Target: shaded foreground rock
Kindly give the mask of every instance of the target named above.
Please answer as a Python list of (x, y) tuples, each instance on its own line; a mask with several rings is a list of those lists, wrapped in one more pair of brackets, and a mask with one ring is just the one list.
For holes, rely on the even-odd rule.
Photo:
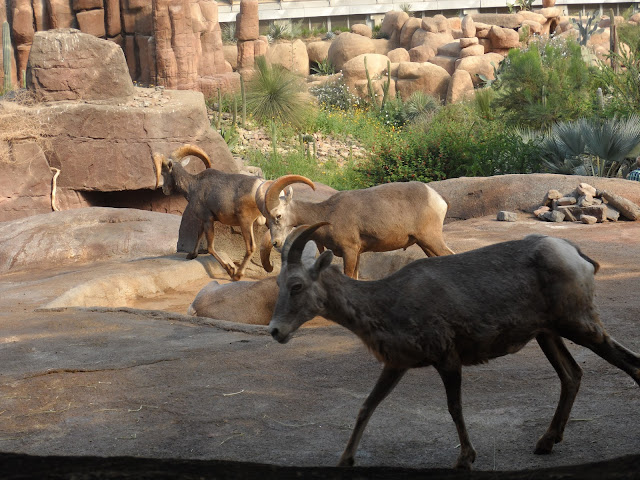
[(68, 265), (117, 259), (138, 258), (143, 256), (168, 254), (176, 252), (176, 242), (180, 220), (178, 216), (138, 210), (92, 207), (32, 216), (6, 222), (0, 223), (0, 274), (27, 268)]
[(464, 472), (448, 469), (417, 469), (393, 467), (351, 467), (347, 469), (335, 467), (287, 467), (256, 463), (213, 460), (157, 459), (130, 457), (81, 457), (61, 456), (41, 457), (16, 454), (0, 453), (0, 460), (3, 465), (3, 475), (6, 480), (21, 479), (27, 475), (32, 478), (42, 478), (54, 475), (60, 479), (74, 479), (88, 477), (95, 479), (180, 479), (223, 479), (260, 478), (264, 480), (296, 480), (300, 478), (316, 478), (341, 480), (366, 478), (374, 480), (426, 478), (437, 480), (527, 480), (531, 478), (546, 480), (561, 478), (568, 480), (599, 480), (603, 478), (614, 480), (635, 479), (640, 468), (640, 455), (633, 455), (600, 462), (547, 469), (516, 471), (478, 471)]

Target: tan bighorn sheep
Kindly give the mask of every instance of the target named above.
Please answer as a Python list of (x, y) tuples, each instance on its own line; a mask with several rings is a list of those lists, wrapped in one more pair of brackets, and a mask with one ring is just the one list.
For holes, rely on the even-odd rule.
[(300, 225), (287, 239), (282, 251), (283, 265), (278, 278), (279, 294), (269, 328), (274, 339), (281, 343), (287, 342), (295, 330), (314, 316), (320, 315), (347, 328), (357, 335), (384, 365), (379, 379), (360, 410), (353, 432), (339, 462), (342, 467), (352, 465), (357, 447), (367, 423), (375, 408), (394, 388), (408, 369), (433, 365), (443, 380), (449, 410), (458, 432), (461, 448), (455, 467), (469, 469), (476, 456), (464, 423), (461, 402), (461, 369), (463, 365), (474, 365), (518, 351), (534, 337), (558, 374), (561, 384), (560, 400), (550, 426), (536, 444), (535, 454), (547, 454), (561, 440), (580, 384), (582, 371), (564, 344), (562, 337), (588, 348), (610, 363), (626, 372), (640, 385), (640, 356), (622, 346), (609, 336), (599, 318), (594, 301), (594, 275), (600, 266), (566, 240), (532, 234), (522, 240), (503, 242), (457, 255), (417, 260), (384, 279), (365, 282), (345, 277), (331, 262), (333, 254), (329, 250), (320, 255), (312, 266), (306, 268), (300, 261), (302, 249), (322, 223), (309, 227)]
[[(273, 246), (279, 249), (292, 228), (302, 224), (311, 224), (324, 221), (331, 223), (328, 227), (316, 233), (313, 238), (320, 249), (324, 248), (331, 249), (336, 256), (343, 257), (345, 274), (354, 278), (358, 277), (360, 254), (367, 251), (380, 252), (406, 248), (417, 243), (428, 257), (453, 254), (445, 243), (442, 230), (448, 204), (435, 190), (421, 182), (401, 182), (384, 184), (360, 190), (340, 191), (320, 203), (294, 200), (292, 189), (286, 187), (299, 181), (315, 189), (313, 182), (307, 178), (299, 175), (286, 175), (272, 182), (263, 194), (264, 187), (258, 191), (256, 201), (267, 222)], [(264, 241), (261, 247), (261, 258), (264, 266), (269, 272), (268, 245)], [(280, 194), (285, 188), (285, 195), (281, 199)]]
[[(176, 191), (184, 195), (191, 206), (193, 212), (200, 222), (197, 240), (193, 251), (187, 255), (187, 259), (197, 258), (199, 245), (204, 234), (207, 239), (207, 249), (234, 280), (239, 280), (243, 275), (247, 265), (256, 247), (253, 229), (254, 222), (262, 217), (255, 202), (256, 191), (263, 180), (257, 177), (242, 174), (228, 173), (213, 169), (208, 155), (199, 147), (192, 145), (184, 145), (174, 151), (168, 160), (164, 155), (156, 153), (152, 156), (156, 172), (156, 189), (162, 183), (163, 194), (169, 195)], [(237, 266), (222, 259), (214, 248), (214, 221), (231, 226), (239, 226), (245, 243), (246, 253), (241, 263)], [(184, 158), (191, 155), (196, 156), (202, 160), (208, 168), (197, 175), (190, 174), (184, 169), (189, 159)]]

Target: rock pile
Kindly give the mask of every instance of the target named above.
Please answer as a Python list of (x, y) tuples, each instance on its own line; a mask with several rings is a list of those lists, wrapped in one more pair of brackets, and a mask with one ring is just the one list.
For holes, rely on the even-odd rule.
[(535, 215), (542, 220), (553, 222), (573, 221), (579, 221), (586, 224), (602, 223), (608, 221), (617, 221), (621, 217), (628, 220), (635, 221), (640, 219), (640, 207), (622, 196), (602, 190), (598, 190), (592, 186), (583, 182), (572, 192), (566, 195), (555, 189), (549, 190), (544, 200), (543, 205), (534, 211)]

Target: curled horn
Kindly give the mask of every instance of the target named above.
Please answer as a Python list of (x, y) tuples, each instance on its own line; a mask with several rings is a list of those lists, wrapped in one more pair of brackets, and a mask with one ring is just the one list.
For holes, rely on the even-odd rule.
[(202, 160), (207, 168), (213, 168), (211, 161), (208, 155), (200, 148), (194, 145), (190, 144), (186, 144), (177, 149), (171, 154), (171, 158), (179, 161), (183, 158), (190, 155), (196, 156)]
[(282, 258), (285, 259), (288, 264), (300, 263), (304, 247), (316, 230), (321, 227), (330, 223), (328, 222), (320, 222), (312, 225), (302, 225), (295, 228), (289, 235), (285, 241), (282, 251)]
[(162, 166), (167, 164), (169, 162), (164, 155), (157, 153), (153, 153), (153, 161), (155, 169), (156, 177), (156, 183), (155, 188), (157, 189), (159, 185), (161, 176), (161, 172)]
[(279, 196), (281, 191), (290, 184), (299, 182), (306, 184), (315, 190), (315, 186), (311, 180), (301, 175), (285, 175), (274, 181), (269, 187), (265, 193), (264, 199), (267, 212), (270, 212), (280, 204)]
[(270, 255), (273, 245), (271, 239), (270, 230), (266, 230), (262, 238), (260, 249), (260, 256), (262, 265), (266, 272), (270, 272), (273, 270), (273, 266), (270, 261)]

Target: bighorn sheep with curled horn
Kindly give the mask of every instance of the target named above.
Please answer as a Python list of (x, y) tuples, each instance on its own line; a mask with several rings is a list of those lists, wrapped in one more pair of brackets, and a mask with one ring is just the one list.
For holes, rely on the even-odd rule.
[(346, 277), (331, 263), (332, 253), (325, 250), (309, 268), (300, 262), (303, 246), (324, 223), (309, 226), (299, 226), (287, 239), (282, 251), (283, 266), (278, 278), (279, 294), (269, 328), (272, 337), (281, 343), (287, 342), (295, 330), (314, 316), (320, 315), (346, 327), (358, 336), (384, 365), (379, 379), (360, 410), (355, 427), (338, 465), (352, 466), (357, 447), (367, 423), (375, 408), (394, 388), (408, 369), (433, 365), (444, 383), (449, 411), (457, 428), (461, 449), (455, 467), (469, 469), (476, 456), (464, 423), (461, 402), (461, 369), (463, 365), (474, 365), (518, 351), (534, 337), (558, 374), (561, 384), (560, 400), (550, 426), (536, 444), (535, 454), (549, 454), (556, 443), (561, 441), (580, 383), (582, 371), (562, 341), (563, 337), (588, 348), (613, 365), (623, 370), (640, 385), (640, 356), (622, 346), (606, 333), (594, 304), (594, 275), (600, 266), (566, 240), (532, 234), (521, 240), (504, 242), (456, 255), (414, 261), (395, 273), (381, 280), (365, 282)]
[[(162, 183), (163, 194), (169, 195), (176, 191), (184, 195), (192, 208), (193, 212), (200, 222), (197, 240), (193, 251), (187, 255), (187, 259), (197, 258), (199, 245), (204, 234), (207, 239), (207, 249), (234, 280), (240, 279), (256, 247), (253, 230), (253, 223), (262, 218), (255, 202), (256, 191), (263, 180), (257, 177), (241, 174), (227, 173), (214, 169), (208, 156), (202, 149), (193, 145), (184, 145), (174, 151), (168, 160), (164, 155), (156, 153), (152, 156), (156, 172), (156, 189)], [(239, 226), (245, 243), (246, 253), (239, 266), (225, 262), (214, 249), (214, 220), (229, 226)], [(195, 155), (204, 162), (208, 169), (194, 176), (184, 169), (189, 160), (184, 157)]]
[[(320, 203), (294, 200), (291, 184), (301, 182), (315, 189), (313, 182), (307, 178), (299, 175), (286, 175), (263, 187), (256, 193), (256, 202), (267, 221), (273, 246), (279, 249), (292, 228), (302, 224), (309, 224), (325, 221), (331, 225), (314, 235), (314, 239), (319, 247), (332, 250), (335, 255), (343, 257), (345, 274), (353, 278), (358, 278), (360, 253), (368, 251), (380, 252), (406, 248), (417, 243), (428, 257), (453, 254), (444, 241), (442, 230), (448, 204), (435, 190), (421, 182), (406, 182), (390, 183), (359, 190), (340, 191)], [(261, 258), (265, 269), (269, 271), (269, 246), (264, 240), (261, 246)], [(279, 196), (284, 188), (285, 192), (284, 199)]]

